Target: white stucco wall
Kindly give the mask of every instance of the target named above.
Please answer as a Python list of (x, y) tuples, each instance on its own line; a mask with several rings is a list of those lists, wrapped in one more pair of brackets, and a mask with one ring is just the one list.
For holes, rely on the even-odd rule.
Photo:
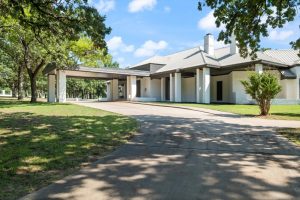
[(245, 104), (254, 103), (250, 95), (246, 94), (244, 87), (241, 82), (241, 80), (247, 80), (248, 76), (254, 72), (248, 71), (234, 71), (231, 73), (230, 74), (231, 77), (230, 76), (229, 80), (231, 79), (231, 82), (232, 86), (231, 91), (229, 88), (229, 101), (230, 103), (241, 104)]
[(150, 77), (145, 77), (141, 79), (141, 97), (151, 97), (150, 88), (151, 81)]
[(161, 80), (159, 79), (152, 79), (152, 81), (150, 77), (145, 77), (139, 80), (141, 80), (141, 98), (154, 98), (157, 100), (155, 101), (160, 101), (161, 97)]
[[(211, 102), (230, 102), (230, 88), (231, 86), (230, 82), (231, 80), (230, 75), (222, 75), (220, 76), (211, 76)], [(217, 101), (217, 83), (218, 81), (222, 81), (223, 83), (223, 94), (222, 92), (223, 100), (221, 101)]]
[(152, 79), (150, 82), (150, 95), (152, 98), (156, 98), (157, 101), (160, 101), (161, 99), (161, 83), (160, 79)]
[(182, 102), (196, 102), (196, 78), (194, 77), (190, 77), (192, 78), (182, 78), (181, 82), (182, 84)]
[[(231, 92), (229, 87), (229, 95), (230, 103), (243, 104), (255, 103), (255, 102), (250, 96), (246, 94), (243, 86), (240, 81), (243, 80), (247, 80), (249, 75), (254, 72), (250, 71), (235, 71), (230, 74), (229, 81), (229, 85), (232, 84), (232, 90)], [(299, 79), (288, 79), (280, 80), (280, 72), (277, 70), (267, 70), (270, 72), (274, 74), (278, 77), (280, 85), (282, 86), (282, 90), (276, 97), (272, 102), (274, 103), (272, 104), (293, 104), (299, 102)], [(294, 73), (296, 73), (300, 78), (300, 69), (295, 69)]]
[(297, 66), (292, 68), (291, 67), (291, 71), (295, 73), (297, 76), (297, 78), (296, 82), (297, 82), (295, 90), (296, 90), (296, 93), (297, 99), (300, 99), (300, 66)]

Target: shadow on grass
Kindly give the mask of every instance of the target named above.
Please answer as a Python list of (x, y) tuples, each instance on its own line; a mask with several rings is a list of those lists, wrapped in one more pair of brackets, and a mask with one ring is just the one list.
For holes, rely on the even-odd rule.
[(291, 119), (294, 118), (300, 118), (300, 113), (288, 113), (290, 112), (281, 113), (275, 112), (277, 113), (271, 113), (271, 115), (277, 116), (281, 116), (290, 117)]
[(95, 116), (53, 116), (35, 115), (29, 112), (3, 113), (0, 112), (0, 194), (0, 199), (14, 199), (50, 183), (54, 180), (61, 178), (70, 173), (80, 166), (80, 163), (94, 161), (99, 156), (114, 149), (119, 145), (125, 143), (132, 135), (136, 127), (136, 122), (132, 119), (125, 117), (115, 115)]

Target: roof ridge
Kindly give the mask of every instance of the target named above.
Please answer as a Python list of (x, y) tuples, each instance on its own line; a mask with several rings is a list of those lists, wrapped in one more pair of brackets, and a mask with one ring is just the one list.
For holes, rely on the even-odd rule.
[(206, 65), (207, 63), (207, 62), (203, 53), (204, 51), (201, 50), (200, 53), (201, 51), (201, 55), (203, 60)]
[(165, 57), (180, 53), (186, 51), (191, 50), (197, 48), (199, 48), (201, 50), (200, 46), (201, 48), (200, 44), (199, 46), (192, 47), (187, 49), (177, 51), (173, 53), (163, 56), (160, 57)]

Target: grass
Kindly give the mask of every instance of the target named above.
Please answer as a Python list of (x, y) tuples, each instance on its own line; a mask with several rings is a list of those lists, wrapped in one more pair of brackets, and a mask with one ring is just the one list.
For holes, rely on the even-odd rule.
[(137, 124), (135, 120), (124, 116), (100, 110), (69, 104), (52, 104), (44, 103), (30, 104), (27, 102), (19, 102), (8, 99), (0, 99), (0, 199), (15, 199), (49, 184), (50, 183), (74, 172), (86, 164), (91, 162), (113, 150), (118, 146), (126, 142), (136, 130)]
[[(222, 104), (205, 104), (185, 103), (166, 103), (168, 104), (181, 106), (185, 106), (199, 108), (203, 108), (221, 111), (233, 113), (250, 116), (258, 116), (259, 114), (259, 109), (257, 105), (244, 105)], [(264, 118), (270, 119), (289, 120), (300, 120), (300, 105), (271, 105), (270, 115)]]
[(279, 129), (278, 132), (292, 142), (299, 146), (300, 146), (300, 128), (295, 128), (297, 129), (291, 128), (289, 129)]

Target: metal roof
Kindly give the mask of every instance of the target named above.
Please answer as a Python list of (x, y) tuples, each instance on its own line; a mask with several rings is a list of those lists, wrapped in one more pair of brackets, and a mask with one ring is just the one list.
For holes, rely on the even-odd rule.
[(215, 54), (212, 56), (206, 53), (199, 47), (189, 49), (165, 56), (155, 56), (144, 61), (134, 66), (135, 69), (139, 66), (152, 63), (165, 65), (154, 73), (160, 73), (167, 72), (196, 67), (205, 66), (215, 68), (224, 68), (260, 62), (261, 63), (270, 65), (278, 67), (289, 67), (300, 63), (299, 55), (297, 55), (297, 51), (291, 50), (270, 50), (263, 52), (257, 52), (257, 59), (253, 60), (249, 57), (245, 58), (241, 57), (239, 53), (234, 54), (230, 54), (230, 47), (226, 45), (226, 47), (215, 49)]
[(76, 71), (93, 72), (101, 73), (114, 74), (124, 75), (141, 76), (150, 76), (150, 72), (146, 71), (138, 70), (127, 69), (115, 68), (101, 68), (83, 67), (78, 67), (80, 68), (73, 70)]

